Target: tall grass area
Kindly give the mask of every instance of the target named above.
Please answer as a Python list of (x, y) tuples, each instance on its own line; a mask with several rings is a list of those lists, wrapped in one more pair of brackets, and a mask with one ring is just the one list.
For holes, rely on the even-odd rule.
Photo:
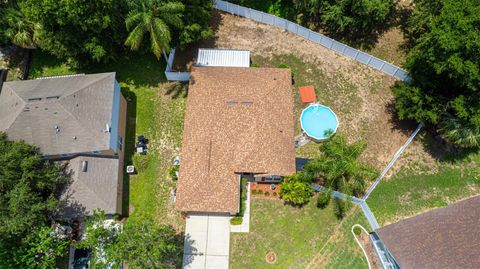
[(433, 173), (411, 169), (402, 170), (398, 174), (387, 180), (382, 181), (376, 188), (368, 199), (368, 203), (381, 226), (390, 223), (395, 222), (406, 217), (415, 215), (433, 208), (445, 206), (456, 201), (475, 195), (480, 194), (480, 154), (476, 153), (471, 153), (467, 155), (459, 157), (455, 159), (451, 157), (441, 162), (437, 171)]

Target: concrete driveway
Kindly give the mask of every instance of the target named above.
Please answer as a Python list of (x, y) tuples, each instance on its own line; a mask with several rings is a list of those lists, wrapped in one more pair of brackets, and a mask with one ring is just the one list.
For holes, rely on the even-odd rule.
[(229, 263), (230, 220), (230, 215), (224, 215), (212, 214), (204, 213), (188, 214), (186, 221), (185, 236), (185, 242), (183, 262), (183, 268), (188, 269), (228, 269)]

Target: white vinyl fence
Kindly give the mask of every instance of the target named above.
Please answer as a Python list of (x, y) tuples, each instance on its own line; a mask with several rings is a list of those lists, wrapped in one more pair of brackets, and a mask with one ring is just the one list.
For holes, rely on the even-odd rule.
[(175, 55), (175, 48), (171, 49), (168, 59), (168, 62), (165, 71), (165, 75), (168, 81), (188, 81), (190, 76), (190, 73), (188, 72), (176, 72), (171, 70), (171, 66), (173, 66), (174, 59)]
[(409, 81), (410, 78), (407, 72), (399, 67), (391, 64), (378, 58), (339, 42), (321, 34), (299, 25), (279, 17), (259, 11), (234, 4), (225, 1), (217, 0), (214, 6), (216, 9), (236, 15), (251, 19), (255, 21), (279, 27), (287, 31), (295, 34), (325, 47), (369, 66), (386, 74), (397, 78), (403, 81)]

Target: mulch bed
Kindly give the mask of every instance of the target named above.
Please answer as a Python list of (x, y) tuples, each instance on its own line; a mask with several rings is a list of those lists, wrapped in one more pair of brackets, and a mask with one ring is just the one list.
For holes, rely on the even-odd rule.
[(382, 269), (381, 263), (379, 261), (371, 242), (370, 239), (369, 235), (363, 231), (363, 228), (362, 231), (360, 235), (356, 235), (354, 236), (358, 239), (368, 256), (371, 266), (372, 269)]
[(271, 187), (272, 183), (265, 183), (251, 182), (250, 185), (250, 194), (251, 199), (266, 199), (281, 200), (280, 195), (280, 190), (281, 188), (279, 184), (275, 184), (274, 183), (275, 187), (272, 191)]

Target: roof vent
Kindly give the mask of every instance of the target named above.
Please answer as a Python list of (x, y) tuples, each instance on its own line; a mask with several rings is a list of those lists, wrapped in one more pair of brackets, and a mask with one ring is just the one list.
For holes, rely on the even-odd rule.
[(88, 166), (88, 161), (82, 161), (82, 172), (87, 172)]
[(108, 133), (111, 132), (111, 128), (109, 124), (107, 123), (105, 127), (105, 129), (104, 131), (103, 129), (104, 133)]
[(59, 126), (57, 125), (54, 126), (55, 132), (57, 135), (60, 131)]

